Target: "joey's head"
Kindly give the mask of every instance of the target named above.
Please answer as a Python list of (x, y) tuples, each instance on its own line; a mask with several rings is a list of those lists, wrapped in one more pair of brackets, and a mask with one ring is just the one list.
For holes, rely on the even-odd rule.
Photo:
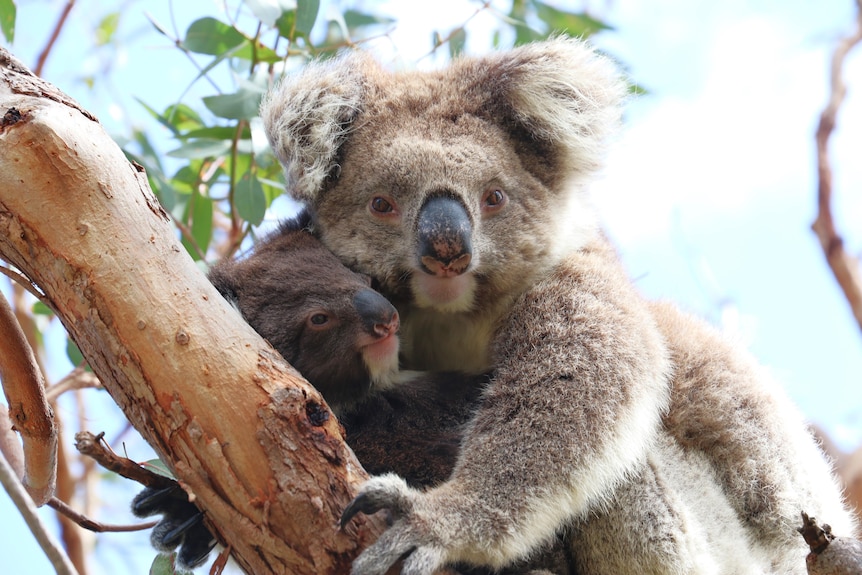
[(310, 207), (320, 239), (349, 266), (374, 277), (387, 295), (409, 304), (446, 312), (466, 312), (498, 303), (506, 305), (569, 252), (582, 246), (598, 232), (584, 186), (601, 167), (606, 142), (618, 123), (625, 87), (611, 64), (577, 40), (556, 39), (485, 57), (460, 59), (441, 71), (389, 73), (364, 54), (352, 53), (326, 63), (315, 64), (285, 81), (268, 96), (261, 111), (273, 150), (284, 166), (290, 192)]
[(289, 363), (320, 391), (337, 412), (341, 406), (362, 398), (373, 385), (387, 385), (398, 373), (398, 314), (388, 300), (370, 288), (370, 279), (349, 270), (307, 230), (308, 217), (283, 223), (280, 229), (257, 244), (251, 255), (242, 260), (221, 262), (210, 270), (210, 279), (223, 296), (235, 305), (249, 324), (275, 347)]

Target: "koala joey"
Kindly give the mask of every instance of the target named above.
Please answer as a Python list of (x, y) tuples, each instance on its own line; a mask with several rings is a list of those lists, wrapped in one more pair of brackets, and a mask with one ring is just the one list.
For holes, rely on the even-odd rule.
[(638, 294), (600, 228), (588, 194), (589, 182), (601, 168), (605, 149), (618, 124), (626, 87), (613, 66), (579, 41), (560, 38), (478, 58), (460, 58), (443, 70), (390, 72), (359, 51), (309, 66), (281, 82), (266, 98), (261, 111), (273, 151), (284, 166), (289, 193), (309, 207), (314, 232), (345, 265), (368, 276), (397, 309), (401, 323), (402, 364), (405, 369), (493, 373), (463, 434), (456, 464), (446, 482), (419, 491), (392, 473), (370, 479), (342, 518), (387, 508), (397, 520), (352, 566), (356, 575), (381, 574), (404, 556), (403, 573), (428, 574), (452, 562), (497, 567), (528, 556), (562, 530), (571, 529), (573, 555), (583, 573), (619, 573), (628, 556), (647, 573), (803, 573), (807, 548), (793, 528), (802, 509), (831, 523), (835, 532), (852, 533), (853, 525), (828, 467), (797, 413), (774, 382), (749, 357), (706, 326), (672, 306), (647, 302)]

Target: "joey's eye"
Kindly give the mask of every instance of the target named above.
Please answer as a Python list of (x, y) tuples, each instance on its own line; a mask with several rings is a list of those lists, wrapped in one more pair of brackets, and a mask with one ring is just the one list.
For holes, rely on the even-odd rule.
[(372, 199), (370, 205), (371, 209), (375, 212), (381, 214), (390, 214), (394, 212), (394, 206), (390, 201), (383, 197), (377, 196)]
[(500, 208), (507, 203), (507, 198), (504, 192), (498, 188), (492, 188), (485, 193), (482, 202), (482, 209), (486, 211), (494, 211)]
[(315, 313), (309, 317), (309, 323), (314, 327), (321, 327), (325, 325), (329, 322), (329, 316), (324, 313)]

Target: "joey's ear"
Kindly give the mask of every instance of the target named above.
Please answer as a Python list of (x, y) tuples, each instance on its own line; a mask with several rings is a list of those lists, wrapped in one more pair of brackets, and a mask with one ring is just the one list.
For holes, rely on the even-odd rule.
[(532, 140), (536, 145), (546, 147), (565, 163), (559, 168), (590, 174), (602, 165), (607, 142), (619, 127), (622, 105), (628, 88), (616, 67), (609, 59), (598, 54), (581, 40), (559, 37), (547, 41), (521, 46), (511, 51), (491, 55), (465, 64), (470, 66), (474, 84), (471, 93), (485, 100), (482, 106), (516, 136)]
[(313, 203), (327, 178), (336, 167), (337, 154), (362, 106), (365, 74), (363, 70), (374, 64), (367, 55), (354, 51), (333, 60), (311, 63), (298, 73), (284, 78), (266, 97), (261, 106), (261, 115), (272, 150), (284, 168), (288, 192), (300, 201)]

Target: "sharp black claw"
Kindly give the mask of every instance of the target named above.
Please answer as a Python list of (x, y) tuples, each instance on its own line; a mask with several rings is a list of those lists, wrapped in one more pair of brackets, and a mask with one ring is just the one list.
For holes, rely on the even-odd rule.
[(147, 517), (164, 512), (174, 505), (176, 505), (172, 496), (174, 491), (180, 489), (178, 483), (165, 488), (159, 489), (149, 487), (140, 492), (133, 500), (131, 507), (134, 514), (139, 517)]
[(354, 498), (343, 511), (340, 522), (340, 528), (343, 529), (358, 513), (369, 514), (373, 514), (382, 508), (379, 504), (372, 500), (368, 495), (363, 493)]
[(191, 517), (180, 523), (165, 534), (162, 540), (163, 545), (170, 547), (178, 545), (182, 540), (183, 536), (193, 527), (203, 520), (203, 514), (199, 512)]

